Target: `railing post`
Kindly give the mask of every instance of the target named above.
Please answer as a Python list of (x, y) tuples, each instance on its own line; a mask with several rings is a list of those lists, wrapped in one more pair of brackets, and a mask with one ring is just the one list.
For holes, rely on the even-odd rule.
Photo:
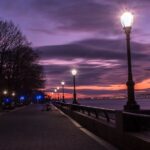
[(92, 115), (90, 114), (90, 110), (86, 110), (88, 111), (88, 116)]
[(110, 120), (110, 119), (106, 111), (104, 111), (104, 114), (107, 120), (108, 123)]
[(98, 120), (98, 113), (99, 112), (95, 111), (95, 116)]
[(82, 112), (84, 115), (84, 109), (82, 107)]
[(122, 111), (116, 111), (115, 115), (116, 121), (116, 128), (118, 132), (123, 132), (124, 130), (123, 119), (123, 115)]
[(123, 120), (124, 130), (127, 131), (133, 132), (137, 132), (141, 130), (140, 118), (139, 118), (136, 116), (129, 115), (127, 114), (123, 114)]
[(141, 127), (140, 126), (140, 122), (139, 118), (138, 118), (135, 116), (130, 115), (125, 113), (121, 111), (116, 111), (116, 127), (119, 132), (127, 131), (134, 132), (140, 131)]

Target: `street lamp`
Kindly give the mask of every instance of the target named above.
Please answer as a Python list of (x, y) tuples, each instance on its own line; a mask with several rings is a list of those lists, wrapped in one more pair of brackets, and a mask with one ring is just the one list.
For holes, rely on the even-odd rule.
[(62, 88), (62, 99), (63, 97), (62, 102), (66, 103), (65, 102), (64, 95), (64, 90), (65, 82), (63, 81), (61, 82)]
[(131, 57), (130, 42), (130, 35), (133, 22), (134, 16), (133, 18), (133, 14), (129, 12), (125, 12), (121, 17), (121, 23), (125, 32), (126, 36), (127, 48), (127, 53), (128, 69), (128, 80), (126, 84), (127, 85), (128, 95), (128, 99), (127, 103), (124, 107), (124, 110), (127, 111), (136, 111), (140, 109), (139, 105), (137, 104), (135, 100), (134, 87), (134, 83), (132, 75), (132, 66)]
[(52, 101), (54, 93), (55, 92), (51, 92), (50, 100), (51, 99)]
[(50, 96), (47, 96), (51, 99), (49, 100), (53, 100), (53, 98), (54, 92), (52, 92), (51, 91)]
[(60, 87), (57, 87), (58, 99), (59, 101), (59, 91)]
[(57, 89), (54, 89), (55, 97), (57, 99), (56, 97)]
[(77, 73), (77, 70), (76, 69), (72, 69), (71, 72), (73, 76), (73, 84), (74, 88), (73, 99), (73, 104), (78, 104), (76, 97), (76, 81), (75, 83), (76, 79), (75, 77)]

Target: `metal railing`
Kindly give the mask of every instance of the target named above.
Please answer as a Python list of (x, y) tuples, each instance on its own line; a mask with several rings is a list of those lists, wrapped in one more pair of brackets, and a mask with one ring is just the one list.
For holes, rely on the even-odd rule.
[(141, 131), (146, 130), (150, 130), (150, 115), (148, 114), (143, 114), (141, 113), (142, 111), (139, 113), (133, 113), (127, 112), (123, 112), (124, 124), (127, 129), (128, 131), (128, 129), (131, 130), (137, 130)]
[[(150, 111), (146, 110), (147, 111), (140, 111), (135, 113), (120, 111), (114, 110), (116, 109), (111, 109), (96, 107), (88, 106), (73, 104), (64, 103), (57, 101), (56, 101), (51, 102), (56, 106), (60, 108), (61, 109), (68, 110), (72, 112), (72, 111), (83, 114), (83, 115), (87, 115), (88, 117), (92, 117), (98, 120), (101, 120), (116, 126), (116, 127), (120, 126), (121, 121), (122, 123), (122, 130), (129, 131), (141, 131), (150, 130)], [(118, 114), (120, 114), (120, 117), (118, 117)]]
[(57, 101), (58, 102), (54, 101), (56, 102), (53, 102), (53, 104), (59, 107), (61, 106), (62, 107), (66, 109), (67, 109), (81, 113), (85, 115), (87, 115), (91, 117), (93, 117), (97, 119), (102, 119), (107, 121), (108, 122), (112, 122), (114, 123), (116, 119), (115, 116), (115, 114), (116, 110), (112, 109), (101, 108), (97, 107), (93, 107), (81, 105), (74, 104), (70, 104), (59, 102)]

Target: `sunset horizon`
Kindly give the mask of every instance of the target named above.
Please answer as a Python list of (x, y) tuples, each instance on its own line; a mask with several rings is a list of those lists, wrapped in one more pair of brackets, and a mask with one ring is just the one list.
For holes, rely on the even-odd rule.
[(27, 38), (34, 50), (39, 54), (39, 60), (37, 63), (41, 65), (44, 69), (44, 74), (45, 86), (44, 91), (51, 93), (56, 86), (60, 86), (60, 83), (63, 79), (66, 83), (65, 90), (66, 94), (72, 95), (72, 77), (69, 71), (73, 68), (76, 68), (79, 72), (76, 77), (76, 84), (78, 92), (77, 96), (82, 97), (99, 97), (105, 95), (126, 95), (127, 70), (126, 49), (125, 35), (120, 20), (122, 14), (126, 9), (134, 13), (134, 21), (131, 33), (131, 52), (132, 58), (133, 79), (135, 82), (135, 87), (136, 93), (149, 93), (150, 85), (150, 68), (149, 64), (150, 54), (150, 28), (149, 30), (150, 21), (148, 21), (149, 12), (147, 11), (150, 4), (147, 0), (142, 1), (138, 0), (135, 3), (128, 0), (124, 1), (111, 1), (95, 0), (91, 1), (87, 0), (80, 1), (68, 0), (59, 1), (57, 0), (53, 1), (46, 0), (42, 1), (28, 0), (25, 2), (17, 0), (15, 6), (11, 0), (4, 1), (0, 1), (0, 18), (3, 20), (10, 20), (16, 24)]

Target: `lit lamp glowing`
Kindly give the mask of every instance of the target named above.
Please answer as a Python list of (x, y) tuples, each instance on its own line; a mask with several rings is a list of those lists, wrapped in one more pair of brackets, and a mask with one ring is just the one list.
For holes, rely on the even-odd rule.
[(124, 107), (124, 110), (127, 111), (136, 111), (140, 109), (139, 105), (137, 104), (135, 100), (134, 87), (134, 83), (132, 75), (132, 67), (131, 56), (130, 41), (130, 35), (133, 22), (134, 18), (133, 14), (130, 12), (125, 12), (121, 17), (121, 23), (125, 32), (126, 36), (127, 48), (127, 55), (128, 71), (128, 80), (126, 84), (127, 85), (128, 95), (128, 99), (127, 103)]
[(72, 69), (71, 72), (71, 73), (73, 77), (73, 84), (74, 88), (73, 97), (73, 104), (78, 104), (76, 97), (76, 80), (77, 70), (76, 69)]
[(134, 17), (132, 13), (128, 12), (124, 12), (121, 17), (121, 23), (124, 29), (125, 28), (129, 28), (127, 27), (131, 28), (133, 23)]
[(65, 102), (64, 94), (64, 90), (65, 82), (64, 81), (61, 82), (62, 88), (62, 102), (66, 103)]
[(14, 91), (12, 94), (13, 98), (16, 94)]
[(72, 69), (71, 72), (73, 76), (76, 76), (77, 72), (77, 70), (76, 69)]
[(6, 91), (5, 89), (3, 92), (4, 95), (7, 95), (8, 93), (7, 89)]

